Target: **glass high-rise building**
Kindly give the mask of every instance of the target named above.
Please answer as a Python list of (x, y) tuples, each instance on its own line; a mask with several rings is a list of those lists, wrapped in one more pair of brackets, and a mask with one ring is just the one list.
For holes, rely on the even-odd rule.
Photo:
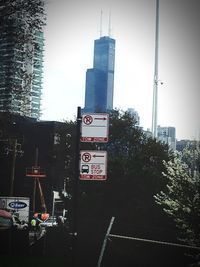
[(174, 127), (164, 127), (158, 126), (157, 129), (158, 136), (158, 140), (164, 143), (168, 144), (171, 149), (176, 150), (176, 128)]
[(93, 68), (87, 70), (86, 77), (85, 105), (84, 112), (108, 112), (113, 109), (113, 104), (114, 82), (114, 75), (115, 53), (115, 40), (107, 36), (104, 36), (94, 41), (94, 53)]
[[(44, 8), (42, 0), (36, 3), (29, 2), (15, 1), (15, 5), (11, 6), (11, 1), (3, 1), (0, 4), (0, 79), (0, 112), (6, 112), (23, 116), (39, 119), (40, 115), (41, 96), (42, 84), (43, 54), (44, 40), (42, 26), (43, 13), (42, 9)], [(34, 7), (40, 2), (40, 6)], [(6, 14), (7, 10), (12, 12)], [(41, 21), (39, 22), (39, 16), (41, 16)]]

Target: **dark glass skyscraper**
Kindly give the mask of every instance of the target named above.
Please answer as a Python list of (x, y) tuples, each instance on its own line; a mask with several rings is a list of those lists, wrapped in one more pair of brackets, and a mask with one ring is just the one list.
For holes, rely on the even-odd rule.
[(107, 112), (113, 109), (113, 102), (114, 80), (114, 74), (115, 52), (115, 40), (109, 37), (105, 36), (99, 39), (95, 40), (94, 45), (94, 55), (93, 68), (87, 70), (86, 77), (85, 105), (84, 112)]

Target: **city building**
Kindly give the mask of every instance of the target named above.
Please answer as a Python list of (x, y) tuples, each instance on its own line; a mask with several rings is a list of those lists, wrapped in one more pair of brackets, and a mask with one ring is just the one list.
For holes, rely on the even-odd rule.
[(176, 131), (175, 127), (164, 127), (158, 126), (157, 129), (157, 139), (164, 143), (168, 144), (169, 146), (172, 150), (176, 150)]
[(43, 14), (44, 8), (42, 0), (40, 2), (40, 6), (35, 6), (39, 3), (31, 3), (27, 5), (21, 1), (17, 5), (12, 5), (12, 1), (1, 1), (0, 6), (0, 112), (8, 112), (12, 114), (16, 114), (22, 116), (39, 119), (40, 115), (40, 108), (42, 84), (43, 54), (44, 41), (43, 32)]
[(86, 75), (85, 103), (84, 112), (108, 112), (113, 109), (113, 104), (114, 82), (114, 74), (115, 52), (115, 40), (107, 36), (104, 36), (94, 41), (94, 53), (93, 68), (87, 70)]

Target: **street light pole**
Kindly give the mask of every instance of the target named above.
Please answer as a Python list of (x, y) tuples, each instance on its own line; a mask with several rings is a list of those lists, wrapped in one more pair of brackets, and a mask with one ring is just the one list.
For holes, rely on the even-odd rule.
[(159, 41), (159, 0), (156, 0), (156, 20), (155, 39), (155, 59), (154, 72), (153, 91), (153, 98), (152, 117), (152, 134), (154, 138), (157, 138), (157, 116), (158, 110), (157, 112), (158, 106), (158, 68), (158, 59)]

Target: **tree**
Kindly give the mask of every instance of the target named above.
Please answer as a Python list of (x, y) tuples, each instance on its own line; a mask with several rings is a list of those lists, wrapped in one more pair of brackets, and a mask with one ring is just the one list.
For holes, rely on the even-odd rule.
[[(162, 211), (155, 203), (153, 196), (166, 186), (166, 180), (162, 178), (162, 172), (166, 171), (163, 160), (168, 161), (172, 156), (169, 151), (169, 147), (147, 136), (136, 124), (136, 120), (129, 113), (118, 110), (113, 110), (109, 115), (109, 141), (105, 144), (98, 143), (94, 144), (86, 143), (80, 143), (80, 150), (95, 150), (99, 149), (107, 151), (108, 156), (107, 173), (108, 177), (106, 181), (78, 181), (77, 221), (78, 237), (83, 247), (81, 251), (87, 252), (90, 251), (90, 257), (97, 257), (95, 247), (99, 253), (101, 246), (99, 240), (103, 240), (107, 226), (112, 216), (116, 217), (112, 230), (113, 232), (129, 236), (137, 236), (155, 239), (159, 238), (164, 241), (167, 234), (163, 229), (166, 225), (166, 216), (161, 213)], [(72, 148), (74, 136), (73, 133), (75, 124), (70, 124), (69, 131), (72, 136)], [(119, 248), (121, 250), (132, 247), (128, 241), (125, 246)], [(143, 257), (144, 251), (140, 251), (140, 256)], [(87, 247), (85, 250), (85, 242), (87, 242)], [(133, 255), (129, 255), (133, 261)], [(73, 175), (69, 177), (73, 180)], [(115, 241), (111, 246), (115, 246)], [(71, 157), (73, 162), (73, 153)]]
[(103, 150), (107, 150), (108, 154), (108, 179), (104, 182), (95, 182), (81, 183), (82, 196), (80, 202), (85, 214), (87, 213), (86, 209), (90, 212), (91, 216), (105, 216), (109, 217), (112, 215), (122, 219), (120, 221), (133, 221), (138, 224), (145, 223), (145, 217), (152, 224), (158, 221), (156, 218), (158, 210), (154, 202), (153, 195), (161, 190), (165, 183), (162, 178), (162, 173), (165, 169), (163, 163), (163, 159), (168, 160), (170, 156), (167, 145), (161, 143), (147, 136), (136, 124), (136, 120), (127, 112), (115, 110), (109, 116), (110, 125), (109, 130), (109, 140), (108, 144), (102, 145), (98, 145)]
[(164, 161), (164, 164), (167, 170), (162, 174), (167, 180), (167, 184), (166, 188), (155, 196), (156, 203), (162, 207), (165, 213), (172, 217), (175, 223), (178, 230), (179, 235), (179, 239), (190, 245), (196, 246), (200, 246), (200, 224), (199, 226), (200, 218), (200, 150), (200, 143), (196, 142), (196, 147), (187, 146), (182, 152), (177, 152), (175, 157), (169, 161)]

